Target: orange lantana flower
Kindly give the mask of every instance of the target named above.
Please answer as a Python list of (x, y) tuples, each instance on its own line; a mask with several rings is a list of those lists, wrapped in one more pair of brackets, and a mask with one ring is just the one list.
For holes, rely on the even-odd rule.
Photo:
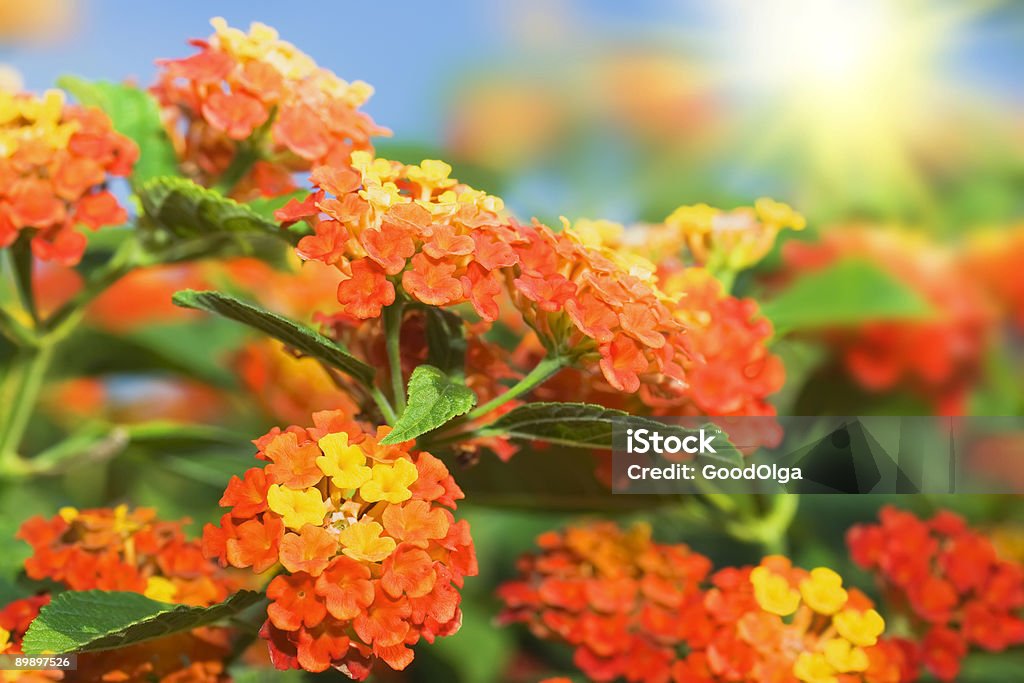
[(403, 669), (412, 659), (411, 644), (456, 632), (460, 624), (458, 591), (464, 577), (477, 574), (477, 564), (466, 521), (456, 522), (451, 512), (462, 493), (443, 464), (429, 453), (410, 450), (411, 442), (395, 446), (379, 445), (389, 429), (381, 428), (372, 433), (337, 410), (313, 414), (314, 427), (277, 429), (256, 441), (260, 458), (271, 462), (266, 467), (250, 469), (242, 478), (233, 478), (220, 503), (233, 509), (222, 517), (220, 526), (206, 525), (203, 550), (223, 563), (263, 572), (279, 562), (286, 573), (276, 576), (268, 586), (268, 619), (261, 632), (268, 643), (275, 667), (322, 671), (333, 666), (361, 681), (378, 659), (394, 669)]

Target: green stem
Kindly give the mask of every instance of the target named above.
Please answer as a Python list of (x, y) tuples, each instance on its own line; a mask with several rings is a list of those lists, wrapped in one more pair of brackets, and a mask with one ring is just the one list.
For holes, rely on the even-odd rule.
[(214, 185), (214, 189), (226, 197), (230, 195), (239, 182), (250, 170), (254, 164), (260, 157), (259, 152), (251, 145), (245, 144), (240, 147), (229, 166)]
[(374, 386), (370, 390), (370, 394), (375, 403), (380, 410), (386, 422), (392, 426), (397, 420), (397, 415), (394, 409), (389, 402), (387, 398), (378, 387)]
[(485, 404), (476, 408), (467, 415), (467, 420), (473, 420), (486, 415), (511, 400), (532, 390), (550, 378), (570, 363), (572, 359), (563, 355), (547, 356), (525, 376), (518, 382), (506, 391)]
[(726, 529), (729, 534), (738, 540), (759, 543), (768, 554), (786, 554), (788, 530), (797, 511), (799, 502), (799, 494), (774, 494), (769, 497), (770, 505), (765, 515), (758, 517), (740, 517), (727, 522)]
[(24, 234), (9, 248), (9, 255), (18, 297), (24, 309), (30, 316), (34, 325), (38, 327), (40, 320), (34, 294), (34, 288), (32, 276), (33, 261), (30, 241)]
[(35, 345), (37, 341), (35, 333), (27, 328), (12, 315), (9, 311), (0, 306), (0, 334), (2, 334), (18, 347)]
[(404, 380), (402, 370), (400, 345), (401, 331), (405, 303), (400, 300), (384, 309), (383, 319), (385, 334), (385, 340), (394, 404), (400, 414), (404, 410), (406, 402)]
[(38, 346), (22, 348), (9, 371), (14, 379), (12, 394), (9, 398), (7, 414), (0, 430), (0, 471), (9, 471), (20, 468), (20, 458), (17, 451), (33, 413), (53, 352), (53, 344), (45, 343)]

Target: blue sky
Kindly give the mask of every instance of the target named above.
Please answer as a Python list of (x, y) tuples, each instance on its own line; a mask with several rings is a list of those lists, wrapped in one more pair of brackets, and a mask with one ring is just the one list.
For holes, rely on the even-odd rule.
[[(495, 63), (527, 59), (539, 49), (541, 56), (530, 68), (544, 69), (544, 60), (570, 59), (581, 50), (596, 49), (609, 40), (661, 38), (674, 30), (700, 41), (713, 3), (682, 0), (493, 0), (489, 1), (453, 0), (444, 3), (347, 1), (261, 2), (234, 0), (215, 2), (124, 2), (116, 0), (80, 0), (76, 29), (60, 40), (36, 45), (9, 45), (0, 49), (0, 59), (20, 69), (30, 89), (43, 89), (68, 70), (89, 78), (134, 78), (143, 83), (151, 82), (155, 58), (188, 55), (187, 38), (208, 36), (210, 15), (220, 14), (239, 27), (257, 19), (278, 28), (282, 35), (345, 78), (367, 80), (378, 89), (368, 109), (377, 120), (393, 128), (399, 135), (435, 141), (441, 128), (439, 98), (462, 74)], [(977, 83), (1010, 98), (1024, 91), (1017, 80), (1024, 71), (1024, 34), (1021, 13), (1009, 3), (973, 26), (966, 40), (957, 48), (951, 69)]]

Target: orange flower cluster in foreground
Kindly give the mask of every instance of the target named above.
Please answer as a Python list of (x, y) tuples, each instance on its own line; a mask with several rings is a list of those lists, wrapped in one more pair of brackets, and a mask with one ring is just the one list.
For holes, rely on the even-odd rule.
[(900, 649), (879, 640), (885, 624), (864, 594), (843, 588), (842, 579), (830, 569), (799, 570), (782, 557), (766, 558), (759, 567), (726, 568), (709, 577), (711, 561), (681, 545), (661, 545), (651, 541), (649, 529), (639, 525), (626, 532), (607, 522), (542, 535), (538, 540), (542, 553), (520, 560), (521, 578), (503, 585), (498, 592), (506, 606), (502, 621), (527, 623), (536, 636), (564, 641), (575, 648), (574, 662), (591, 680), (608, 681), (621, 677), (628, 681), (694, 683), (725, 681), (828, 683), (897, 683), (901, 680), (902, 656)]
[(902, 641), (902, 645), (917, 661), (942, 681), (956, 680), (961, 661), (971, 646), (994, 652), (1024, 643), (1024, 566), (998, 557), (992, 543), (987, 537), (968, 528), (963, 519), (949, 512), (941, 512), (926, 522), (910, 513), (887, 507), (880, 512), (880, 523), (876, 525), (858, 525), (850, 530), (847, 539), (853, 559), (858, 565), (875, 573), (891, 605), (904, 605), (922, 638), (920, 642)]
[(98, 109), (66, 105), (61, 91), (49, 91), (42, 97), (0, 91), (0, 248), (11, 245), (23, 231), (29, 231), (33, 253), (39, 260), (52, 260), (69, 265), (77, 264), (85, 250), (86, 236), (74, 229), (80, 224), (92, 229), (124, 222), (128, 216), (106, 185), (110, 176), (128, 176), (139, 153), (135, 143), (114, 131), (108, 117)]
[(373, 88), (362, 81), (346, 82), (286, 41), (281, 40), (274, 29), (255, 22), (248, 33), (228, 26), (222, 18), (211, 20), (216, 32), (207, 40), (192, 40), (200, 52), (182, 59), (162, 60), (159, 80), (153, 88), (184, 163), (183, 169), (202, 183), (212, 185), (226, 173), (239, 155), (248, 155), (248, 161), (259, 160), (244, 178), (232, 178), (232, 185), (261, 196), (276, 196), (295, 189), (289, 173), (323, 164), (346, 164), (353, 150), (371, 149), (370, 137), (388, 133), (358, 109), (372, 96)]
[(826, 231), (816, 243), (790, 241), (785, 246), (783, 253), (788, 266), (794, 274), (815, 270), (845, 258), (870, 260), (917, 293), (933, 308), (932, 315), (919, 321), (896, 320), (871, 322), (852, 330), (835, 331), (832, 337), (851, 376), (865, 389), (880, 392), (906, 387), (935, 402), (935, 409), (941, 414), (963, 414), (968, 391), (979, 373), (993, 320), (984, 292), (950, 251), (903, 233), (859, 228)]
[[(25, 521), (17, 535), (33, 547), (33, 555), (25, 561), (25, 573), (32, 579), (53, 581), (75, 591), (93, 589), (139, 592), (157, 601), (206, 606), (220, 602), (240, 586), (217, 566), (203, 557), (199, 543), (185, 538), (181, 522), (159, 521), (152, 509), (123, 507), (82, 510), (67, 508), (51, 519), (36, 517)], [(154, 641), (112, 651), (80, 655), (75, 680), (116, 681), (147, 680), (173, 682), (220, 683), (228, 680), (224, 662), (231, 650), (230, 631), (218, 628), (201, 628)], [(10, 651), (18, 651), (27, 626), (49, 600), (48, 594), (13, 602), (0, 613), (0, 636), (7, 630)], [(47, 672), (42, 680), (59, 679), (59, 672)]]
[(206, 525), (203, 540), (204, 552), (224, 563), (261, 573), (280, 565), (287, 573), (275, 577), (268, 586), (268, 619), (261, 631), (276, 667), (323, 671), (332, 666), (361, 681), (377, 659), (394, 669), (403, 669), (414, 659), (410, 644), (455, 633), (461, 624), (457, 586), (479, 571), (467, 521), (454, 521), (455, 501), (464, 496), (442, 462), (427, 452), (409, 450), (410, 443), (386, 447), (379, 442), (389, 431), (385, 427), (371, 434), (336, 410), (313, 414), (314, 427), (275, 429), (255, 442), (267, 466), (248, 469), (243, 478), (232, 477), (220, 504), (232, 510), (223, 516), (219, 527)]

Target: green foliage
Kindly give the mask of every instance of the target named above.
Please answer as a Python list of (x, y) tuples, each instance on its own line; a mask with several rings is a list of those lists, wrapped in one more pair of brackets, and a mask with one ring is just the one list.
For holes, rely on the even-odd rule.
[(178, 171), (177, 156), (161, 120), (157, 103), (147, 91), (132, 86), (101, 81), (90, 82), (73, 76), (64, 76), (58, 80), (58, 85), (69, 92), (83, 105), (97, 107), (107, 114), (118, 132), (134, 140), (140, 150), (140, 157), (133, 171), (133, 183), (138, 184), (159, 176), (177, 175)]
[(869, 321), (926, 318), (932, 313), (930, 306), (920, 295), (877, 266), (867, 261), (855, 259), (846, 259), (825, 270), (802, 276), (775, 298), (762, 306), (762, 312), (774, 325), (778, 337), (796, 331), (858, 325)]
[(468, 412), (476, 403), (476, 397), (472, 390), (459, 380), (450, 377), (436, 367), (429, 365), (420, 365), (413, 372), (408, 383), (408, 399), (406, 407), (399, 417), (393, 429), (380, 443), (385, 444), (400, 443), (417, 437), (443, 425), (452, 419)]
[(202, 310), (237, 321), (262, 332), (332, 367), (343, 371), (366, 384), (370, 384), (375, 373), (374, 369), (357, 359), (335, 342), (314, 330), (299, 323), (223, 293), (212, 291), (183, 290), (176, 293), (172, 299), (177, 306)]
[(114, 649), (190, 630), (226, 619), (255, 604), (264, 598), (258, 593), (246, 590), (237, 593), (224, 602), (207, 608), (157, 602), (137, 593), (92, 591), (69, 591), (57, 595), (50, 604), (43, 608), (25, 635), (23, 647), (27, 654), (86, 652)]
[(185, 178), (169, 176), (151, 178), (136, 189), (144, 211), (144, 218), (139, 223), (140, 232), (149, 247), (167, 248), (187, 240), (199, 245), (198, 254), (187, 251), (177, 256), (181, 259), (212, 255), (218, 249), (233, 248), (242, 253), (249, 253), (260, 243), (260, 239), (274, 241), (286, 239), (290, 233), (281, 229), (278, 224), (247, 205), (235, 201), (213, 190), (202, 187)]
[(428, 350), (428, 362), (450, 376), (463, 376), (465, 371), (465, 358), (467, 346), (462, 318), (450, 311), (428, 306), (425, 310), (426, 320), (426, 331)]

